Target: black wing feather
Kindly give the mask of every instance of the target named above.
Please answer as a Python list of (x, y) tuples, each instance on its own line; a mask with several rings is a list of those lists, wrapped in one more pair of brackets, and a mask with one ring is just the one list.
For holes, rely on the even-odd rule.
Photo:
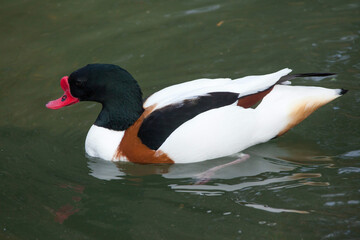
[(169, 105), (153, 112), (144, 120), (138, 132), (138, 136), (145, 145), (151, 149), (157, 150), (173, 131), (179, 127), (182, 124), (203, 112), (235, 103), (238, 99), (240, 93), (226, 92), (214, 92), (192, 99), (188, 99), (175, 104)]

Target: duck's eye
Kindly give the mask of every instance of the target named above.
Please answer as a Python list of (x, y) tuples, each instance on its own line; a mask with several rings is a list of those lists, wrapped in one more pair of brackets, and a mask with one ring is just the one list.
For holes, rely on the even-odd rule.
[(78, 87), (83, 87), (86, 81), (85, 79), (78, 79), (75, 81), (75, 85)]

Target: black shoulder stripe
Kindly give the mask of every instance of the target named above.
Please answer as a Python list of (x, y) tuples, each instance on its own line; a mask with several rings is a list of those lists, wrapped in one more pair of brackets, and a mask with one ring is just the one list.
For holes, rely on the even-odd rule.
[(179, 127), (182, 124), (203, 112), (235, 103), (238, 99), (239, 94), (231, 92), (213, 92), (206, 95), (197, 97), (192, 99), (188, 99), (175, 104), (164, 107), (153, 112), (144, 120), (138, 132), (138, 136), (145, 145), (151, 149), (157, 150), (173, 131)]

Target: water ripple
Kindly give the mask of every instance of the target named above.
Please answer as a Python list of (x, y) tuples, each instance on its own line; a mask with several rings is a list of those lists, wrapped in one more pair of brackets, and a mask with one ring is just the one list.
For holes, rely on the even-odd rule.
[(360, 157), (360, 150), (352, 150), (354, 151), (350, 151), (345, 153), (341, 155), (342, 157), (351, 158)]
[(214, 11), (220, 8), (220, 5), (216, 4), (218, 5), (213, 5), (205, 7), (194, 9), (188, 10), (183, 13), (186, 15), (196, 14), (203, 13), (213, 11)]
[(282, 213), (286, 212), (291, 213), (310, 214), (309, 213), (308, 211), (295, 210), (291, 209), (275, 208), (264, 205), (258, 204), (252, 204), (248, 203), (243, 205), (245, 205), (245, 206), (257, 209), (262, 210), (273, 213)]
[(354, 167), (343, 167), (345, 168), (340, 168), (338, 171), (339, 174), (343, 174), (356, 173), (360, 173), (360, 168)]
[(220, 8), (221, 6), (218, 4), (214, 5), (212, 5), (204, 7), (193, 9), (187, 10), (183, 12), (179, 13), (169, 14), (164, 15), (164, 17), (169, 18), (167, 17), (189, 16), (187, 15), (199, 14), (214, 11)]

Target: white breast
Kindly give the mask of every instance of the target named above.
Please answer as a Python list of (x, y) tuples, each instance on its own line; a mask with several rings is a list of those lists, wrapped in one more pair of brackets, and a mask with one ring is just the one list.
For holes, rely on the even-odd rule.
[(112, 130), (94, 125), (93, 124), (87, 135), (85, 143), (85, 150), (88, 155), (92, 157), (97, 157), (101, 158), (105, 160), (112, 160), (115, 153), (119, 144), (124, 135), (124, 131), (118, 131)]

